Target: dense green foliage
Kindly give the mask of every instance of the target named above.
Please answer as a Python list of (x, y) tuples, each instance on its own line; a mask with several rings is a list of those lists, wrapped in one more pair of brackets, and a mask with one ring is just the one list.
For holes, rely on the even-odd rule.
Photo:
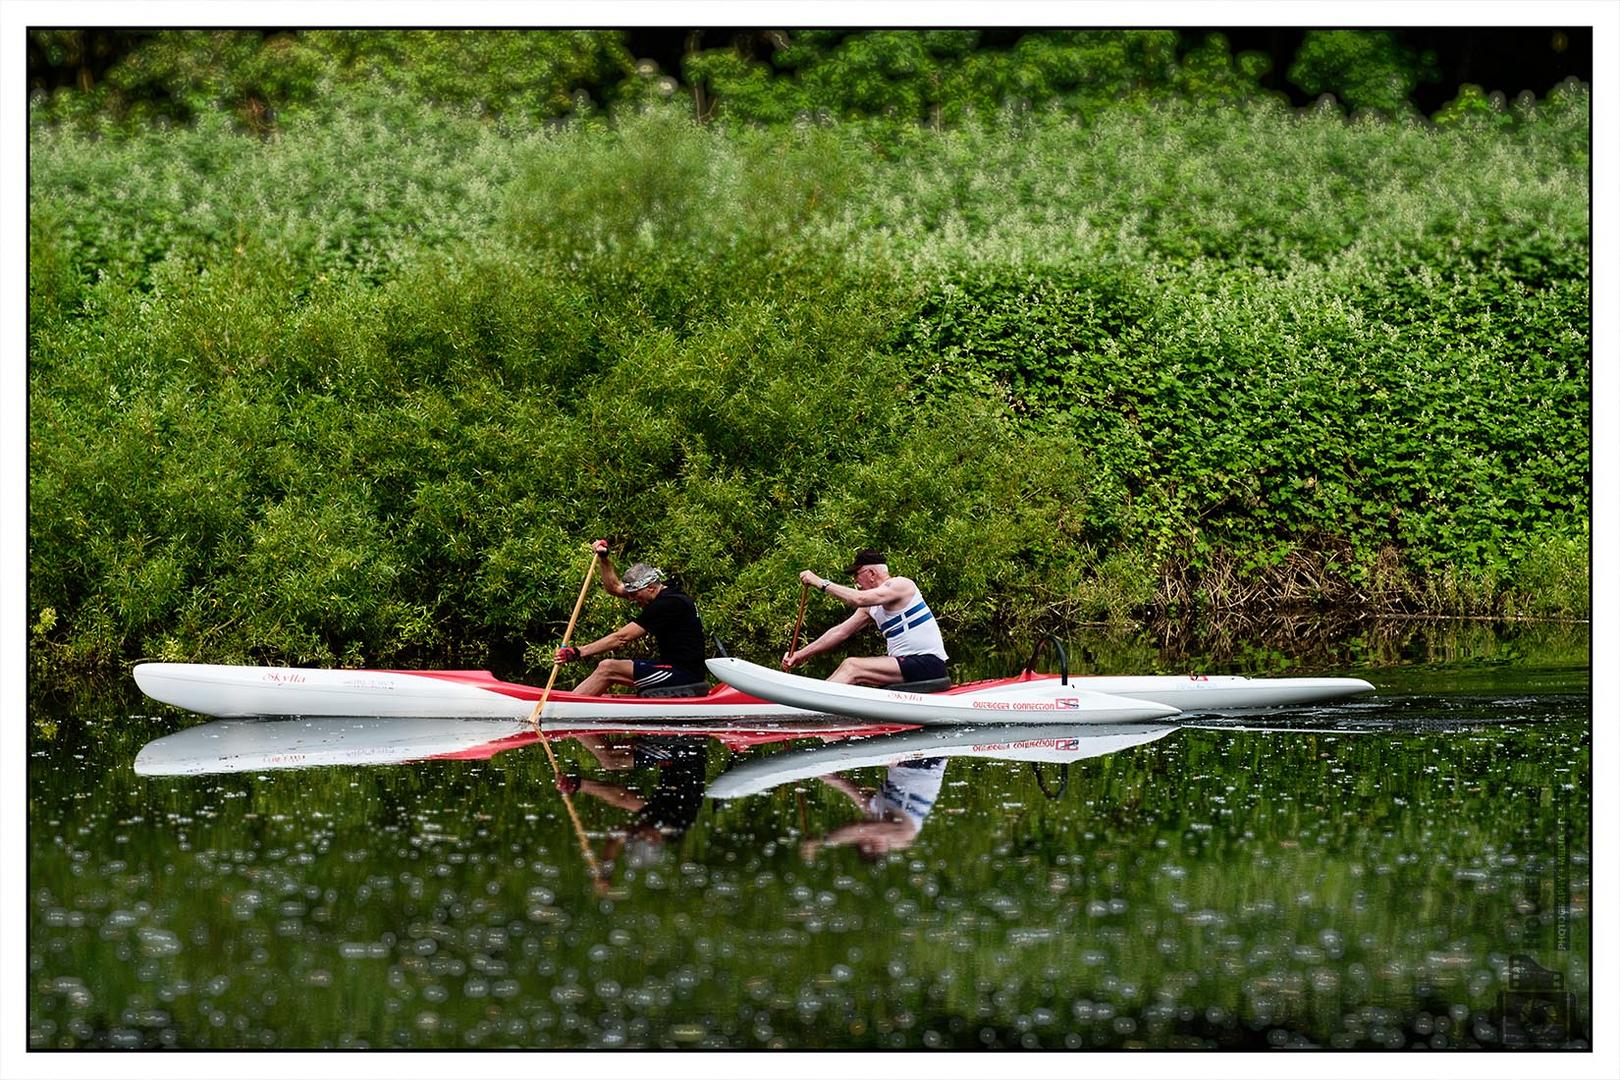
[[(327, 105), (356, 87), (383, 88), (440, 105), (543, 118), (571, 114), (590, 102), (583, 87), (607, 85), (615, 101), (636, 93), (635, 65), (618, 32), (566, 31), (311, 30), (274, 32), (222, 29), (207, 31), (167, 30), (126, 42), (128, 51), (110, 66), (103, 80), (60, 90), (41, 103), (45, 115), (55, 120), (118, 126), (189, 122), (223, 112), (258, 133), (310, 112), (327, 112)], [(84, 46), (85, 31), (36, 31), (33, 38), (45, 65), (64, 65)]]
[(935, 124), (957, 124), (975, 112), (1020, 106), (1086, 113), (1112, 108), (1123, 100), (1159, 97), (1170, 91), (1210, 103), (1263, 96), (1257, 81), (1270, 62), (1255, 53), (1233, 59), (1222, 36), (1215, 33), (1178, 57), (1178, 34), (1173, 31), (1050, 31), (1026, 33), (1008, 50), (984, 50), (978, 30), (848, 32), (824, 30), (799, 32), (767, 61), (753, 60), (727, 50), (709, 50), (690, 57), (683, 66), (687, 80), (713, 96), (705, 115), (776, 124), (802, 115), (848, 119), (879, 117)]
[[(29, 81), (41, 99), (42, 117), (106, 130), (189, 122), (218, 111), (261, 135), (381, 87), (437, 104), (528, 120), (570, 117), (678, 96), (695, 117), (771, 125), (805, 119), (873, 119), (939, 125), (1011, 108), (1090, 114), (1171, 95), (1208, 105), (1273, 98), (1325, 95), (1352, 111), (1390, 116), (1414, 114), (1420, 85), (1439, 83), (1443, 67), (1456, 80), (1438, 93), (1460, 93), (1442, 112), (1486, 91), (1537, 94), (1587, 68), (1575, 55), (1561, 68), (1566, 41), (1545, 45), (1533, 61), (1529, 43), (1515, 40), (1508, 72), (1484, 57), (1505, 47), (1492, 30), (1458, 30), (1438, 37), (1398, 30), (1312, 30), (1267, 38), (1266, 51), (1234, 50), (1220, 31), (1023, 29), (605, 30), (600, 31), (219, 29), (207, 30), (61, 29), (29, 32)], [(1465, 79), (1517, 79), (1507, 87), (1461, 85)], [(1444, 65), (1425, 41), (1449, 54)], [(1448, 97), (1432, 95), (1426, 113)]]
[[(1475, 129), (1453, 141), (1418, 126), (1350, 127), (1320, 116), (1299, 119), (1286, 134), (1263, 111), (1229, 115), (1217, 139), (1189, 117), (1113, 115), (1080, 133), (1032, 132), (986, 173), (1032, 159), (1050, 164), (1014, 190), (947, 188), (969, 159), (997, 154), (996, 146), (960, 138), (957, 155), (921, 152), (906, 211), (943, 218), (937, 230), (984, 254), (984, 261), (947, 267), (903, 330), (902, 343), (943, 382), (970, 387), (988, 377), (1031, 428), (1075, 433), (1126, 486), (1112, 519), (1139, 513), (1156, 556), (1208, 571), (1221, 553), (1239, 556), (1239, 577), (1309, 561), (1312, 573), (1380, 596), (1409, 590), (1408, 572), (1456, 566), (1489, 578), (1539, 573), (1585, 551), (1589, 496), (1589, 252), (1583, 238), (1585, 149), (1557, 132), (1569, 120), (1543, 109), (1518, 139), (1495, 141)], [(1527, 150), (1544, 168), (1527, 171), (1513, 159)], [(1029, 253), (1043, 249), (1063, 255), (1033, 266)], [(1584, 598), (1565, 594), (1558, 601), (1576, 611)]]
[(1395, 115), (1409, 110), (1409, 99), (1418, 81), (1433, 81), (1436, 77), (1433, 53), (1418, 54), (1398, 40), (1394, 32), (1374, 30), (1328, 30), (1308, 32), (1289, 72), (1290, 80), (1310, 94), (1336, 93), (1347, 106), (1357, 109), (1368, 109)]
[[(1144, 101), (1086, 122), (1056, 114), (979, 119), (942, 131), (900, 126), (701, 127), (659, 108), (564, 128), (501, 123), (380, 90), (258, 140), (205, 113), (194, 127), (120, 137), (38, 124), (32, 138), (30, 275), (30, 619), (39, 663), (82, 667), (140, 656), (376, 663), (504, 658), (550, 642), (568, 614), (589, 536), (609, 534), (626, 556), (665, 563), (700, 597), (712, 628), (754, 650), (785, 635), (800, 565), (831, 571), (860, 543), (888, 548), (898, 571), (919, 576), (954, 634), (1066, 617), (1119, 618), (1164, 606), (1343, 602), (1385, 608), (1585, 615), (1589, 428), (1587, 99), (1576, 90), (1519, 110), (1510, 128), (1464, 114), (1444, 128), (1294, 114), (1265, 101), (1221, 111)], [(584, 634), (617, 625), (622, 605), (590, 604)]]

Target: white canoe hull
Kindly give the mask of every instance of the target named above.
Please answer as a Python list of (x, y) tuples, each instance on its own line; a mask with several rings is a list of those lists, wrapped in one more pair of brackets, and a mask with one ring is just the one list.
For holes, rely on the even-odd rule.
[[(1374, 689), (1363, 680), (1346, 678), (1251, 679), (1240, 676), (1086, 676), (1065, 682), (1048, 674), (964, 684), (942, 694), (923, 695), (830, 684), (723, 657), (708, 664), (728, 682), (705, 697), (652, 699), (623, 695), (592, 697), (554, 690), (543, 713), (544, 721), (644, 721), (654, 717), (696, 722), (789, 720), (827, 712), (902, 723), (949, 723), (964, 720), (1102, 722), (1142, 721), (1168, 714), (1158, 710), (1226, 714), (1331, 701)], [(538, 688), (500, 681), (488, 672), (346, 670), (145, 662), (134, 667), (134, 677), (142, 692), (158, 701), (212, 717), (299, 716), (350, 716), (406, 718), (527, 719), (541, 693)], [(752, 677), (751, 688), (731, 681), (746, 672)]]
[[(958, 720), (1016, 722), (1122, 722), (1145, 721), (1174, 714), (1243, 714), (1250, 711), (1322, 703), (1373, 691), (1372, 684), (1357, 678), (1290, 678), (1256, 679), (1233, 675), (1082, 676), (1063, 681), (1058, 676), (1037, 674), (958, 686), (942, 694), (924, 695), (837, 684), (800, 677), (728, 657), (708, 660), (711, 672), (729, 684), (756, 697), (817, 711), (876, 719), (925, 724)], [(1148, 711), (1129, 715), (1131, 702)]]
[[(137, 664), (132, 675), (144, 694), (161, 702), (213, 717), (298, 716), (491, 719), (528, 719), (541, 690), (499, 680), (487, 672), (407, 672), (172, 663)], [(674, 716), (695, 720), (803, 718), (805, 711), (753, 698), (719, 687), (706, 698), (587, 697), (558, 690), (552, 693), (543, 712), (544, 721), (627, 720)]]
[(731, 657), (708, 659), (711, 674), (745, 693), (810, 711), (847, 715), (871, 720), (925, 725), (997, 722), (1036, 723), (1128, 723), (1153, 721), (1177, 714), (1179, 708), (1154, 701), (1131, 699), (1046, 678), (996, 682), (977, 689), (966, 687), (939, 694), (925, 694), (833, 683), (785, 673)]
[(1342, 677), (1254, 678), (1231, 675), (1164, 675), (1160, 676), (1084, 676), (1070, 678), (1070, 685), (1132, 699), (1154, 701), (1190, 713), (1241, 713), (1250, 710), (1298, 706), (1338, 700), (1372, 691), (1376, 688), (1365, 680)]

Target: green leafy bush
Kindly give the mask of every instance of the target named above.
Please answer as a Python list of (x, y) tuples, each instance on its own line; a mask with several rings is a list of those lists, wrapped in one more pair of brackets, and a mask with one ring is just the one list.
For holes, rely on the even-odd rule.
[[(608, 101), (591, 101), (590, 90), (622, 97), (636, 90), (634, 62), (623, 44), (623, 31), (421, 30), (295, 30), (212, 29), (127, 33), (123, 52), (99, 84), (58, 90), (37, 103), (39, 119), (93, 128), (105, 134), (137, 131), (146, 125), (190, 124), (225, 118), (242, 130), (268, 136), (293, 117), (327, 117), (362, 98), (393, 94), (463, 112), (535, 120), (583, 113)], [(83, 31), (34, 31), (49, 60), (61, 62), (59, 54), (82, 46)]]
[(1410, 96), (1419, 82), (1436, 80), (1436, 60), (1431, 52), (1418, 53), (1399, 41), (1391, 31), (1339, 30), (1309, 30), (1288, 72), (1290, 80), (1310, 94), (1332, 93), (1353, 110), (1371, 110), (1393, 115), (1411, 111)]
[[(665, 564), (701, 599), (710, 627), (745, 652), (778, 646), (792, 622), (798, 568), (837, 569), (856, 545), (875, 544), (924, 586), (953, 635), (1028, 628), (1055, 617), (1124, 619), (1179, 603), (1242, 607), (1294, 604), (1583, 616), (1588, 600), (1590, 365), (1585, 99), (1569, 91), (1504, 127), (1355, 123), (1256, 103), (1217, 111), (1140, 103), (1088, 122), (1035, 114), (975, 120), (947, 132), (852, 124), (753, 129), (700, 126), (669, 108), (555, 129), (502, 124), (381, 94), (259, 140), (218, 123), (110, 140), (40, 123), (31, 150), (29, 511), (31, 651), (41, 669), (163, 658), (520, 665), (563, 627), (586, 562), (579, 543), (605, 533), (625, 556)], [(580, 633), (611, 629), (628, 611), (598, 598)]]
[(1190, 47), (1178, 61), (1179, 35), (1174, 31), (1040, 30), (1021, 33), (1009, 44), (992, 46), (975, 30), (813, 30), (781, 35), (769, 60), (747, 58), (734, 49), (706, 49), (687, 56), (682, 68), (688, 83), (707, 89), (713, 116), (743, 123), (781, 124), (799, 117), (890, 120), (907, 124), (956, 125), (974, 115), (992, 115), (1004, 110), (1048, 109), (1087, 114), (1113, 109), (1123, 100), (1177, 93), (1208, 104), (1263, 97), (1259, 82), (1270, 62), (1254, 53), (1232, 58), (1224, 36), (1212, 34)]

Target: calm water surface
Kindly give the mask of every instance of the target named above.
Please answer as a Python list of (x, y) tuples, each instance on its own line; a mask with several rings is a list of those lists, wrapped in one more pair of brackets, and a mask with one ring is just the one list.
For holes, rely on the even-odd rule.
[[(30, 740), (30, 1040), (32, 1047), (868, 1047), (1159, 1048), (1583, 1046), (1589, 1037), (1590, 698), (1587, 628), (1402, 627), (1315, 637), (1156, 639), (1067, 634), (1075, 671), (1358, 674), (1381, 688), (1362, 700), (1268, 716), (1282, 731), (1136, 727), (1088, 742), (1076, 732), (993, 732), (942, 741), (905, 734), (869, 739), (559, 738), (555, 744), (602, 875), (593, 878), (541, 747), (520, 738), (490, 752), (513, 725), (385, 732), (378, 722), (259, 721), (252, 755), (225, 762), (204, 744), (179, 776), (152, 775), (144, 745), (202, 720), (144, 700), (129, 681), (35, 697)], [(378, 755), (389, 737), (442, 757), (400, 764), (311, 764)], [(958, 664), (958, 676), (1004, 674), (1020, 657), (987, 653)], [(885, 823), (867, 813), (872, 792), (896, 810)]]

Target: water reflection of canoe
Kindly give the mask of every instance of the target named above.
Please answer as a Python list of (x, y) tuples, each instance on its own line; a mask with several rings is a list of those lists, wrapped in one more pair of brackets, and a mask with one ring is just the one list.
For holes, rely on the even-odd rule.
[(1007, 725), (991, 724), (931, 728), (845, 741), (830, 745), (796, 748), (746, 760), (732, 767), (711, 782), (706, 793), (712, 798), (735, 798), (759, 793), (787, 783), (823, 776), (838, 770), (893, 764), (922, 758), (971, 757), (1050, 763), (1065, 763), (1104, 755), (1153, 741), (1180, 728), (1170, 724), (1086, 724)]
[[(383, 765), (432, 760), (477, 760), (539, 741), (531, 725), (519, 720), (407, 717), (308, 717), (269, 720), (228, 719), (209, 722), (158, 738), (139, 750), (133, 770), (143, 776), (197, 775), (314, 767)], [(843, 720), (812, 718), (742, 725), (642, 724), (580, 721), (545, 726), (547, 738), (554, 742), (587, 734), (672, 734), (713, 737), (734, 751), (761, 744), (808, 738), (835, 739), (907, 731), (906, 725), (853, 723)]]
[(1219, 713), (1322, 702), (1373, 690), (1372, 684), (1353, 678), (1308, 678), (1252, 679), (1242, 676), (1087, 676), (1072, 678), (1029, 673), (1013, 678), (963, 684), (933, 696), (831, 683), (774, 670), (729, 656), (706, 661), (713, 676), (762, 699), (809, 710), (878, 720), (930, 724), (959, 722), (980, 723), (998, 716), (1009, 722), (1102, 723), (1145, 722), (1181, 713)]

